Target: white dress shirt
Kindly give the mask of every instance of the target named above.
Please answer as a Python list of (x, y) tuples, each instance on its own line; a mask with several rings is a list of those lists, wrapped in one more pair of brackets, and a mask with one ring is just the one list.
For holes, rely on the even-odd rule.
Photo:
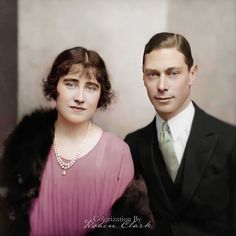
[[(191, 101), (188, 106), (181, 112), (174, 117), (167, 121), (168, 124), (170, 129), (173, 140), (175, 151), (179, 165), (181, 162), (182, 158), (190, 132), (194, 115), (195, 111), (195, 109)], [(160, 136), (162, 128), (162, 124), (164, 121), (157, 113), (156, 115), (156, 126), (157, 130), (158, 140), (160, 140)]]

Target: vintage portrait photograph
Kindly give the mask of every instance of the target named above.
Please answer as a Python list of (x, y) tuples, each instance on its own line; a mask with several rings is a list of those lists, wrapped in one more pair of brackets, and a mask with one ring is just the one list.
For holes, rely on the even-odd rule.
[(0, 192), (0, 236), (112, 236), (236, 236), (236, 48), (236, 2), (232, 0), (89, 0), (0, 0)]

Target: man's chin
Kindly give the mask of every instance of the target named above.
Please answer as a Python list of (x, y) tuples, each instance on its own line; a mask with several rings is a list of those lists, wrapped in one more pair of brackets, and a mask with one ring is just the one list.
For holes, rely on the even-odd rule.
[(157, 113), (158, 113), (161, 118), (165, 119), (169, 119), (171, 118), (173, 113), (174, 113), (174, 109), (170, 106), (156, 106), (155, 109)]

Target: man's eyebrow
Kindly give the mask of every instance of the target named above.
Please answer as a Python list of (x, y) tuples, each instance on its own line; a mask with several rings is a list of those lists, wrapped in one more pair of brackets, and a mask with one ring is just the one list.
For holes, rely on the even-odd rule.
[(164, 71), (175, 70), (180, 70), (182, 68), (180, 67), (170, 67), (168, 68)]
[(152, 69), (146, 68), (145, 67), (144, 72), (154, 72), (159, 73), (159, 71), (155, 69)]
[[(160, 73), (160, 71), (156, 69), (145, 68), (144, 71), (145, 72)], [(167, 71), (176, 70), (180, 70), (183, 68), (179, 67), (170, 67), (164, 70)]]

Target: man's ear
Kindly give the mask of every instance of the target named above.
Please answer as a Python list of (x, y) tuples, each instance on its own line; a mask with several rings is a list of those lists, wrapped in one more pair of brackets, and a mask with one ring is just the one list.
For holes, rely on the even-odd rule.
[(196, 75), (198, 70), (198, 66), (197, 65), (193, 65), (190, 69), (190, 80), (189, 85), (192, 86), (196, 78)]

